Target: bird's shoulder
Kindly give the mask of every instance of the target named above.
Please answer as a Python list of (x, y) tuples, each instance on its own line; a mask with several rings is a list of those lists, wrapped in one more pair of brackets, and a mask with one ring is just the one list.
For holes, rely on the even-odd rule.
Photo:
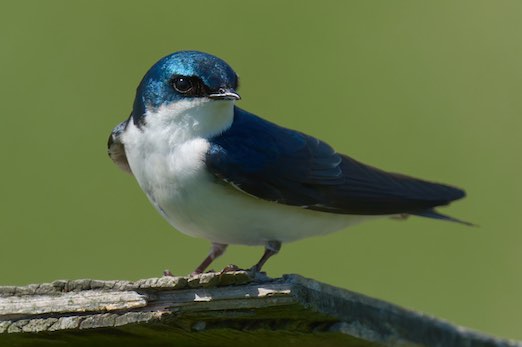
[(311, 183), (317, 180), (330, 179), (341, 176), (340, 164), (343, 158), (329, 145), (318, 139), (295, 130), (289, 129), (263, 119), (255, 115), (236, 107), (232, 126), (224, 132), (210, 139), (210, 147), (206, 157), (208, 166), (218, 166), (222, 169), (231, 169), (230, 174), (242, 172), (257, 175), (282, 175), (297, 178), (301, 181)]

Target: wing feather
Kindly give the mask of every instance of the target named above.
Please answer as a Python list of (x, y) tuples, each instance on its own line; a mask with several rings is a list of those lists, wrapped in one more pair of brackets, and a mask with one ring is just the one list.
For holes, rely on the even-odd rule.
[(109, 137), (108, 142), (108, 155), (117, 166), (124, 171), (130, 174), (132, 174), (126, 155), (124, 145), (121, 141), (120, 137), (127, 125), (127, 120), (117, 125), (112, 131)]
[(324, 142), (302, 133), (281, 127), (236, 107), (233, 125), (226, 131), (210, 140), (211, 146), (206, 157), (206, 165), (209, 171), (217, 177), (258, 198), (294, 206), (300, 206), (310, 209), (345, 214), (380, 215), (403, 213), (415, 213), (429, 210), (437, 206), (446, 205), (452, 201), (464, 197), (464, 191), (450, 186), (417, 179), (404, 175), (386, 172), (361, 163), (347, 156), (335, 152), (333, 148)]

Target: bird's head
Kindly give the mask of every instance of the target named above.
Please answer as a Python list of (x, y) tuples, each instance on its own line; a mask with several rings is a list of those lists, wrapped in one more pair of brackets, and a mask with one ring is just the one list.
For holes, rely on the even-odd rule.
[(148, 70), (137, 89), (132, 115), (134, 123), (139, 124), (144, 121), (147, 113), (152, 112), (163, 106), (171, 106), (180, 102), (197, 104), (227, 100), (232, 102), (241, 98), (236, 91), (238, 84), (238, 76), (226, 62), (212, 55), (196, 51), (179, 51), (162, 58)]

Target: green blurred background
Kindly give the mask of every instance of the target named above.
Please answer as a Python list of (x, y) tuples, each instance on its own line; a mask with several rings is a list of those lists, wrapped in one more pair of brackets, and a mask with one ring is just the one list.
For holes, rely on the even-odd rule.
[[(522, 1), (266, 1), (259, 3), (240, 1), (167, 1), (141, 3), (125, 1), (3, 1), (0, 7), (0, 92), (2, 110), (0, 130), (1, 192), (0, 245), (0, 284), (23, 284), (69, 278), (135, 279), (160, 275), (165, 267), (177, 274), (188, 274), (208, 252), (209, 243), (177, 233), (156, 213), (131, 177), (118, 170), (106, 155), (106, 141), (112, 127), (129, 115), (135, 89), (145, 71), (159, 58), (178, 49), (196, 49), (215, 54), (230, 63), (242, 78), (240, 106), (271, 120), (325, 139), (340, 151), (378, 167), (465, 187), (469, 197), (442, 211), (480, 225), (480, 229), (414, 217), (406, 222), (383, 220), (333, 234), (285, 245), (281, 254), (270, 261), (265, 268), (272, 277), (291, 272), (374, 296), (500, 336), (522, 339), (522, 239), (520, 213), (522, 196), (520, 151), (522, 126)], [(217, 270), (230, 262), (246, 267), (256, 262), (263, 249), (235, 246), (214, 264)]]

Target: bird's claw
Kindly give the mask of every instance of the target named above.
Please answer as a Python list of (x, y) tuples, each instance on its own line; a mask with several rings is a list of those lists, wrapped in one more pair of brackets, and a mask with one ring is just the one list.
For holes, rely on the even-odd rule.
[(228, 272), (233, 272), (242, 270), (237, 265), (233, 264), (230, 264), (226, 266), (219, 272), (219, 276), (220, 276)]

